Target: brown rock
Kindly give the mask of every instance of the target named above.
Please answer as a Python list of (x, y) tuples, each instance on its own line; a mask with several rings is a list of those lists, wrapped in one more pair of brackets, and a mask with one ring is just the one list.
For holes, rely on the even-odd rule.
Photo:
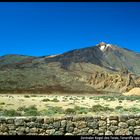
[(131, 119), (127, 121), (128, 125), (133, 126), (137, 125), (136, 124), (136, 120), (135, 119)]
[(134, 135), (140, 135), (140, 129), (136, 129), (134, 132)]
[(109, 116), (109, 120), (118, 120), (118, 116)]
[(124, 122), (121, 122), (117, 125), (121, 128), (128, 128), (128, 124)]
[(106, 131), (105, 134), (106, 135), (112, 135), (114, 134), (110, 131)]
[(131, 133), (128, 129), (118, 129), (115, 131), (115, 135), (132, 135), (132, 131)]

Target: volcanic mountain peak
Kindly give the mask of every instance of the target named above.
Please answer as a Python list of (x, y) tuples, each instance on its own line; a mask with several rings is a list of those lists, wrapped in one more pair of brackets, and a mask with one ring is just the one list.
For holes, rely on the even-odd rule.
[(101, 42), (98, 44), (97, 45), (102, 52), (106, 51), (108, 48), (112, 48), (114, 47), (110, 44), (106, 44), (105, 42)]

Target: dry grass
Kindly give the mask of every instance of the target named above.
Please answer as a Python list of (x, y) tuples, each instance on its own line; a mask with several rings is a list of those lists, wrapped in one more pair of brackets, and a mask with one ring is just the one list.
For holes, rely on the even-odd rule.
[[(128, 110), (133, 111), (132, 109), (135, 105), (135, 109), (136, 113), (138, 113), (140, 109), (140, 98), (136, 97), (131, 98), (127, 98), (124, 96), (91, 96), (75, 95), (71, 96), (65, 95), (48, 95), (44, 94), (38, 95), (40, 94), (32, 95), (28, 95), (12, 94), (14, 95), (1, 94), (0, 97), (0, 106), (1, 108), (6, 110), (10, 110), (15, 109), (13, 110), (18, 110), (18, 108), (24, 107), (28, 108), (30, 106), (36, 106), (36, 107), (39, 112), (43, 110), (50, 108), (48, 107), (53, 107), (62, 108), (62, 110), (66, 110), (70, 108), (73, 109), (77, 106), (79, 107), (79, 110), (84, 110), (85, 114), (90, 115), (105, 114), (106, 116), (106, 110), (103, 111), (103, 109), (107, 109), (106, 107), (111, 108), (107, 110), (110, 111), (110, 114), (116, 114), (121, 113)], [(104, 107), (101, 112), (99, 111), (95, 111), (96, 110), (94, 107), (94, 111), (89, 111), (90, 112), (85, 111), (87, 107), (87, 110), (93, 107), (94, 106), (100, 106), (100, 105)], [(60, 117), (62, 114), (61, 112)], [(55, 114), (58, 115), (60, 114)]]

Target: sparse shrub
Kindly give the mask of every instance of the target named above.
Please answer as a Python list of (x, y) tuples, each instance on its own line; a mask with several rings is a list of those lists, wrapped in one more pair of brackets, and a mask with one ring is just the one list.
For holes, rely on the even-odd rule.
[(28, 116), (39, 116), (40, 115), (36, 107), (34, 106), (36, 105), (32, 105), (28, 107), (22, 106), (24, 107), (20, 107), (16, 110), (21, 111), (25, 112), (23, 114), (23, 115)]
[(37, 109), (34, 105), (33, 105), (29, 106), (29, 107), (24, 109), (24, 115), (27, 116), (39, 116), (40, 114)]
[(74, 100), (71, 96), (69, 99), (70, 100)]
[(70, 103), (67, 105), (73, 105), (75, 103)]
[(27, 108), (24, 106), (20, 107), (18, 107), (17, 111), (23, 111)]
[(140, 97), (138, 96), (133, 96), (135, 95), (131, 96), (127, 96), (121, 95), (122, 96), (118, 96), (118, 100), (130, 100), (131, 101), (140, 100)]
[(99, 99), (98, 95), (97, 97), (93, 97), (92, 99), (95, 100), (99, 100)]
[(115, 108), (115, 112), (116, 111), (120, 113), (124, 112), (125, 110), (126, 109), (122, 107), (124, 106), (116, 106)]
[(115, 109), (118, 110), (123, 109), (123, 106), (116, 106)]
[(30, 96), (28, 95), (24, 95), (25, 98), (30, 98)]
[(34, 110), (38, 110), (37, 109), (35, 105), (32, 105), (28, 107), (25, 107), (24, 111)]
[(86, 97), (82, 97), (82, 100), (86, 99), (84, 98)]
[(75, 105), (74, 109), (77, 114), (87, 114), (89, 112), (89, 108), (76, 106)]
[(42, 116), (43, 115), (52, 116), (56, 114), (63, 114), (64, 113), (64, 109), (63, 111), (62, 107), (55, 107), (57, 106), (53, 107), (52, 106), (48, 107), (48, 109), (41, 111)]
[(58, 102), (60, 101), (56, 98), (55, 97), (54, 99), (50, 101), (54, 102)]
[(41, 114), (36, 110), (29, 110), (25, 112), (24, 115), (27, 116), (39, 116)]
[(128, 108), (123, 108), (123, 112), (130, 112)]
[(0, 105), (5, 105), (5, 103), (4, 102), (0, 102)]
[(124, 111), (135, 113), (140, 112), (140, 108), (134, 107), (130, 107), (132, 108), (125, 108)]
[(122, 103), (122, 100), (119, 100), (119, 103)]
[(62, 113), (63, 113), (63, 111), (62, 107), (60, 107), (54, 106), (56, 107), (50, 106), (49, 109), (54, 111), (55, 113), (59, 113), (57, 112)]
[(29, 95), (32, 97), (37, 97), (37, 95), (33, 94), (34, 95)]
[(4, 111), (3, 115), (6, 116), (21, 116), (21, 114), (15, 110), (13, 109), (9, 110), (4, 110)]
[(49, 116), (53, 116), (55, 114), (54, 111), (49, 109), (50, 110), (43, 110), (41, 113), (41, 114)]
[(98, 104), (99, 105), (96, 105), (92, 106), (91, 111), (94, 112), (107, 111), (113, 111), (113, 108), (109, 108), (109, 107), (102, 106)]
[(124, 100), (128, 97), (121, 95), (123, 96), (118, 96), (118, 98), (116, 99), (120, 100)]
[(69, 108), (68, 107), (65, 111), (65, 114), (68, 115), (75, 115), (76, 113), (75, 109)]
[(50, 101), (50, 99), (44, 99), (41, 101), (46, 102)]
[(101, 96), (93, 97), (94, 100), (98, 100), (102, 98), (102, 99), (110, 101), (115, 101), (116, 99), (120, 100), (124, 100), (124, 96), (122, 95), (108, 95), (106, 96), (105, 95)]

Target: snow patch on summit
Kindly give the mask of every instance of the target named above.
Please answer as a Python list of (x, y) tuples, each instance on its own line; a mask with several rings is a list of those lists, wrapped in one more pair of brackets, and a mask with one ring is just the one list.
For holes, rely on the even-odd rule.
[(103, 45), (99, 47), (101, 51), (104, 51), (106, 47), (107, 46)]
[(96, 45), (102, 52), (105, 52), (108, 48), (112, 48), (110, 49), (115, 50), (117, 48), (111, 44), (107, 44), (104, 42), (100, 42), (100, 43)]
[(105, 51), (107, 48), (111, 47), (111, 44), (103, 44), (105, 45), (100, 45), (99, 47), (101, 51)]

